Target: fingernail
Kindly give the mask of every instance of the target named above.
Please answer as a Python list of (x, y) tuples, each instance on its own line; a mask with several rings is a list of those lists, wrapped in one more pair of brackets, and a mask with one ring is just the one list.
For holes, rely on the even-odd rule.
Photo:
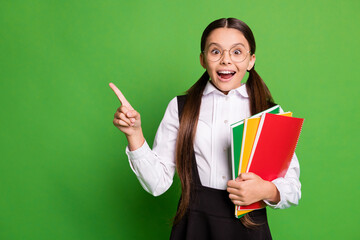
[(135, 122), (135, 119), (133, 118), (130, 119), (131, 122)]

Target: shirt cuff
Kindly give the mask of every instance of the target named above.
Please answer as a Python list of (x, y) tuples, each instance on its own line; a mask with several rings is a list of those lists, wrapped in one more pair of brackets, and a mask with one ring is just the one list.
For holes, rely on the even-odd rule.
[(147, 152), (151, 151), (150, 147), (149, 147), (147, 142), (145, 140), (142, 146), (139, 148), (133, 151), (130, 151), (127, 145), (125, 151), (127, 155), (130, 167), (137, 177), (139, 174), (137, 170), (136, 169), (136, 162), (140, 160), (145, 156)]
[(139, 148), (133, 151), (130, 151), (127, 145), (125, 151), (129, 159), (129, 160), (134, 161), (141, 159), (147, 152), (151, 151), (151, 150), (148, 144), (145, 140), (142, 146)]
[(272, 182), (272, 184), (273, 182), (279, 192), (280, 196), (280, 199), (278, 203), (274, 204), (266, 200), (263, 200), (268, 206), (274, 209), (280, 209), (282, 204), (282, 198), (283, 200), (282, 193), (279, 189), (279, 185), (278, 187), (277, 182), (275, 178)]

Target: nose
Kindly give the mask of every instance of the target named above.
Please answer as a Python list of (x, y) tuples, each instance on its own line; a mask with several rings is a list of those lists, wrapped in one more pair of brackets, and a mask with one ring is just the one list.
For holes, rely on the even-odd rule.
[[(226, 65), (230, 63), (231, 65), (231, 61), (230, 52), (229, 50), (224, 50), (223, 54), (222, 55), (220, 60), (220, 64), (224, 64)], [(227, 51), (227, 55), (226, 53)]]

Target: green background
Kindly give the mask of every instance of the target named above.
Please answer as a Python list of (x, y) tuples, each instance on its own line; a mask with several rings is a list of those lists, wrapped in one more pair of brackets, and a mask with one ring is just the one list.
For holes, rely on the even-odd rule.
[(119, 87), (131, 103), (142, 115), (144, 133), (150, 145), (169, 101), (189, 88), (202, 74), (203, 70), (199, 63), (200, 39), (203, 30), (211, 21), (223, 17), (236, 17), (246, 22), (252, 29), (257, 41), (256, 68), (269, 87), (275, 100), (286, 110), (292, 110), (296, 116), (306, 118), (297, 151), (301, 167), (302, 197), (299, 206), (283, 210), (268, 209), (270, 227), (274, 239), (360, 239), (358, 223), (359, 209), (357, 202), (359, 198), (359, 81), (359, 0), (303, 1), (222, 1), (214, 0), (192, 1), (38, 1), (20, 1), (0, 0), (0, 98), (1, 102), (0, 197), (0, 239), (168, 239), (171, 227), (171, 221), (176, 209), (180, 189), (178, 179), (167, 193), (155, 198), (144, 191), (130, 168), (125, 154), (126, 138), (112, 125), (113, 115), (120, 103), (107, 84), (112, 81)]

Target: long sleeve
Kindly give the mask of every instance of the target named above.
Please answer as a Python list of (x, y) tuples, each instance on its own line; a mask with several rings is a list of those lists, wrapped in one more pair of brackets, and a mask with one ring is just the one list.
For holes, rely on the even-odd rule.
[(277, 209), (284, 209), (289, 207), (293, 205), (297, 205), (301, 197), (301, 184), (299, 180), (300, 173), (300, 169), (298, 160), (296, 154), (294, 154), (287, 172), (283, 178), (277, 178), (272, 181), (277, 188), (280, 194), (280, 201), (276, 204), (272, 204), (269, 202), (264, 200), (265, 203), (272, 208)]
[(173, 181), (173, 177), (175, 172), (175, 147), (178, 129), (179, 125), (178, 120), (177, 99), (175, 98), (170, 101), (156, 134), (153, 146), (153, 150), (151, 150), (146, 141), (142, 146), (134, 151), (129, 151), (128, 147), (126, 147), (126, 153), (128, 156), (131, 168), (136, 175), (141, 185), (146, 191), (155, 196), (161, 195), (163, 193), (170, 187)]
[[(277, 204), (273, 204), (268, 201), (263, 200), (267, 205), (274, 209), (284, 209), (289, 207), (293, 205), (297, 205), (301, 197), (301, 184), (299, 179), (300, 175), (300, 168), (298, 159), (295, 152), (294, 153), (287, 172), (283, 178), (277, 178), (272, 181), (277, 188), (280, 194), (280, 200)], [(280, 106), (280, 113), (284, 113), (283, 109)]]

